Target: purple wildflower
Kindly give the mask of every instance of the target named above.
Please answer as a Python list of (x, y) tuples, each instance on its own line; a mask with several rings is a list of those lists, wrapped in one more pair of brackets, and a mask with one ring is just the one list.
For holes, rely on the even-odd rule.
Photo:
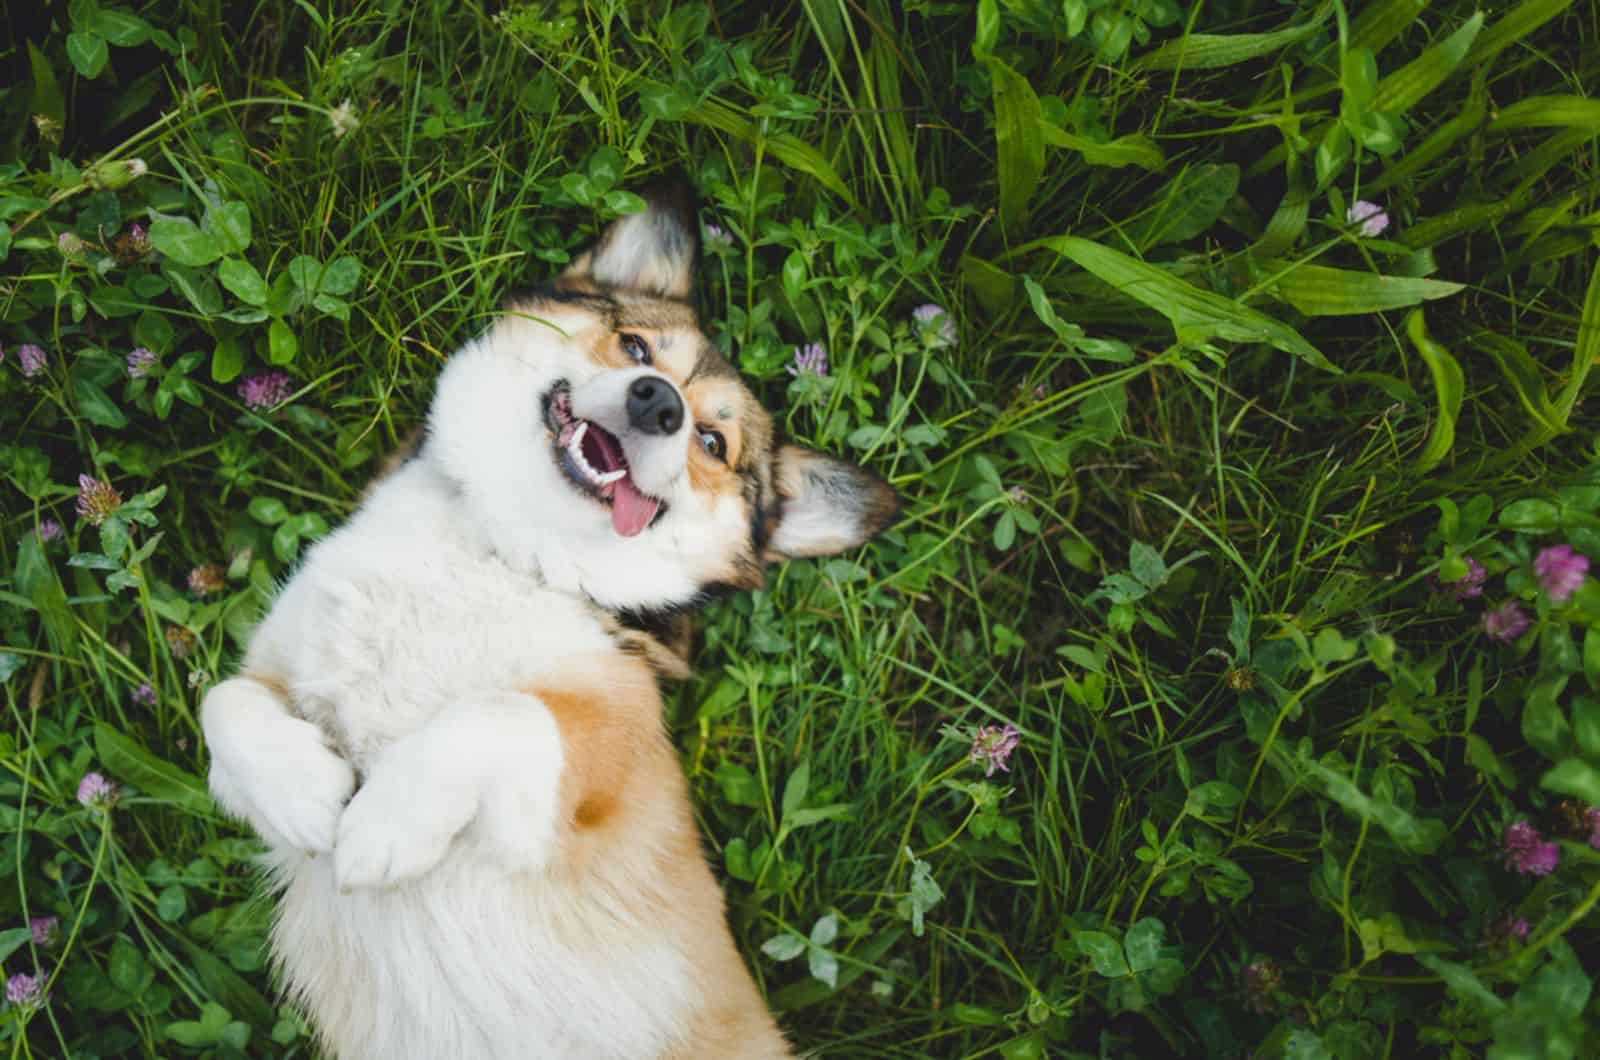
[(1531, 924), (1526, 918), (1507, 912), (1489, 925), (1485, 932), (1485, 942), (1491, 946), (1501, 946), (1525, 943), (1531, 933)]
[(62, 525), (56, 520), (52, 518), (45, 518), (40, 521), (36, 531), (37, 538), (41, 544), (48, 543), (60, 537), (63, 532)]
[(1020, 742), (1020, 732), (1008, 723), (1003, 726), (985, 725), (976, 729), (968, 758), (974, 763), (984, 765), (985, 776), (991, 776), (997, 771), (1009, 772), (1009, 759)]
[(1533, 562), (1534, 571), (1543, 589), (1553, 603), (1559, 605), (1566, 603), (1582, 585), (1590, 566), (1588, 557), (1573, 550), (1570, 545), (1563, 544), (1545, 548), (1538, 553)]
[(137, 347), (125, 356), (126, 371), (129, 378), (141, 378), (147, 375), (157, 362), (157, 355), (152, 351), (143, 347)]
[(715, 251), (731, 247), (733, 242), (732, 236), (721, 226), (707, 222), (702, 227), (703, 241), (708, 250)]
[(935, 348), (949, 347), (954, 348), (958, 341), (957, 328), (949, 313), (941, 306), (929, 303), (921, 305), (912, 310), (911, 314), (925, 340)]
[(76, 509), (78, 516), (92, 525), (99, 526), (122, 504), (122, 497), (109, 483), (81, 473), (78, 481), (79, 491)]
[(93, 807), (107, 806), (117, 798), (118, 786), (97, 772), (90, 772), (81, 779), (76, 795), (78, 801), (84, 806)]
[(1497, 607), (1484, 613), (1482, 620), (1482, 629), (1490, 638), (1504, 642), (1514, 641), (1526, 631), (1531, 623), (1531, 619), (1515, 600), (1508, 600)]
[(132, 265), (149, 256), (153, 252), (153, 247), (149, 239), (147, 229), (141, 224), (133, 223), (127, 231), (117, 236), (112, 242), (112, 253), (120, 265)]
[(36, 946), (44, 947), (53, 944), (57, 936), (59, 922), (56, 916), (35, 916), (30, 918), (29, 925), (33, 941)]
[(45, 350), (36, 344), (29, 343), (19, 347), (16, 351), (20, 370), (25, 377), (31, 378), (43, 371), (47, 358)]
[(829, 373), (829, 365), (826, 347), (821, 343), (810, 343), (796, 349), (792, 363), (787, 366), (787, 370), (792, 376), (811, 375), (825, 378)]
[(68, 230), (58, 234), (57, 241), (58, 250), (64, 258), (75, 260), (81, 257), (88, 245), (78, 236)]
[(43, 1001), (43, 983), (39, 977), (26, 973), (19, 973), (10, 977), (6, 983), (6, 997), (11, 1004), (18, 1007), (34, 1007)]
[(1592, 848), (1600, 850), (1600, 807), (1589, 807), (1585, 813), (1585, 822), (1590, 830), (1587, 841)]
[(1435, 590), (1457, 601), (1463, 601), (1481, 596), (1483, 591), (1483, 586), (1488, 576), (1487, 570), (1474, 558), (1467, 556), (1465, 560), (1468, 569), (1466, 574), (1452, 582), (1441, 582), (1436, 575), (1430, 577), (1430, 583)]
[(239, 382), (238, 391), (240, 398), (248, 408), (258, 411), (269, 409), (280, 404), (290, 396), (293, 390), (293, 382), (287, 374), (275, 371), (259, 375), (247, 377)]
[(1346, 215), (1347, 223), (1358, 228), (1361, 235), (1368, 238), (1379, 237), (1389, 226), (1390, 218), (1380, 205), (1364, 200), (1358, 200), (1348, 208)]
[(1507, 827), (1503, 840), (1505, 867), (1525, 875), (1545, 876), (1554, 870), (1559, 860), (1559, 846), (1555, 843), (1544, 840), (1533, 826), (1524, 822), (1515, 822)]
[(141, 706), (152, 707), (157, 704), (157, 694), (149, 682), (144, 682), (135, 688), (131, 696), (133, 702)]
[(1269, 1011), (1273, 1005), (1273, 994), (1282, 984), (1282, 971), (1278, 964), (1270, 959), (1260, 959), (1245, 966), (1241, 974), (1245, 1007), (1259, 1014)]

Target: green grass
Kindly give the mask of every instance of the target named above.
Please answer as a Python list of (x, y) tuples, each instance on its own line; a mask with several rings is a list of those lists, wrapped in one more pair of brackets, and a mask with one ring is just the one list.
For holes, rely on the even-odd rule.
[[(1531, 571), (1537, 551), (1563, 542), (1600, 559), (1600, 455), (1584, 383), (1600, 351), (1600, 102), (1600, 9), (1568, 0), (1335, 3), (1056, 3), (526, 4), (501, 17), (464, 3), (76, 3), (12, 14), (0, 119), (0, 675), (9, 722), (0, 747), (0, 949), (6, 975), (50, 975), (48, 1003), (0, 1010), (0, 1038), (15, 1056), (311, 1056), (304, 1026), (273, 1000), (251, 839), (209, 806), (195, 711), (301, 546), (352, 511), (380, 456), (421, 420), (438, 367), (515, 285), (545, 280), (655, 175), (687, 174), (732, 242), (705, 258), (702, 303), (710, 327), (801, 440), (865, 460), (906, 497), (902, 522), (859, 556), (774, 570), (768, 588), (703, 615), (695, 679), (668, 691), (668, 715), (743, 952), (795, 1042), (821, 1057), (1567, 1057), (1600, 1055), (1594, 999), (1600, 866), (1581, 816), (1600, 791), (1600, 586), (1555, 604)], [(1557, 871), (1537, 878), (1504, 867), (1501, 836), (1514, 820), (1561, 844)], [(980, 724), (1022, 731), (1009, 771), (987, 778), (966, 756)], [(80, 473), (109, 480), (127, 502), (99, 527), (73, 514)], [(267, 413), (240, 404), (239, 379), (288, 371), (293, 400)], [(1486, 638), (1479, 615), (1516, 597), (1534, 621), (1513, 644)], [(827, 344), (832, 376), (792, 381), (784, 366), (801, 342)], [(111, 809), (79, 806), (77, 784), (94, 770), (122, 785)], [(1458, 602), (1437, 586), (1465, 575), (1469, 556), (1489, 573), (1483, 596)], [(1357, 199), (1384, 206), (1390, 227), (1366, 238), (1345, 217)], [(923, 302), (949, 307), (957, 345), (910, 318)], [(133, 222), (153, 226), (159, 259), (117, 241)], [(227, 571), (220, 590), (192, 593), (188, 572), (207, 562)], [(147, 378), (128, 380), (123, 358), (138, 345), (160, 355)], [(359, 126), (336, 138), (329, 114), (347, 99)], [(28, 916), (58, 918), (50, 944), (29, 940)], [(27, 343), (46, 351), (42, 372), (19, 370)]]

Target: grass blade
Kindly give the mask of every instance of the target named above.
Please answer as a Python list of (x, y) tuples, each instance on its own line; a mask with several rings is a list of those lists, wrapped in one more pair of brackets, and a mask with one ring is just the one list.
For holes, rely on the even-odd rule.
[(1417, 58), (1381, 80), (1371, 102), (1371, 109), (1403, 114), (1435, 89), (1458, 68), (1483, 27), (1484, 15), (1479, 11), (1444, 40), (1425, 51)]
[(1213, 337), (1235, 342), (1263, 343), (1301, 358), (1315, 366), (1335, 373), (1339, 371), (1323, 354), (1288, 326), (1263, 314), (1188, 283), (1169, 272), (1096, 243), (1074, 236), (1045, 239), (1039, 245), (1052, 249), (1127, 296), (1159, 312), (1171, 322), (1179, 341), (1201, 341)]
[(1438, 402), (1437, 417), (1429, 439), (1415, 461), (1415, 470), (1423, 474), (1436, 466), (1450, 451), (1454, 443), (1455, 427), (1464, 395), (1464, 375), (1457, 360), (1443, 347), (1428, 337), (1422, 312), (1416, 309), (1407, 319), (1406, 329), (1408, 336), (1430, 369)]
[(1137, 60), (1135, 68), (1142, 71), (1219, 69), (1250, 61), (1292, 45), (1314, 34), (1333, 11), (1332, 3), (1325, 3), (1315, 11), (1307, 22), (1270, 32), (1246, 34), (1190, 34), (1167, 43)]

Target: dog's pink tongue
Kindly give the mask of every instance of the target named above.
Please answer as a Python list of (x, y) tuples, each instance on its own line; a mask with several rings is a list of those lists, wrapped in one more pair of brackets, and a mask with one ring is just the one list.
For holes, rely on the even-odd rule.
[(620, 536), (629, 537), (637, 535), (648, 526), (658, 510), (660, 502), (643, 494), (635, 488), (630, 477), (625, 476), (614, 484), (611, 510), (614, 529)]

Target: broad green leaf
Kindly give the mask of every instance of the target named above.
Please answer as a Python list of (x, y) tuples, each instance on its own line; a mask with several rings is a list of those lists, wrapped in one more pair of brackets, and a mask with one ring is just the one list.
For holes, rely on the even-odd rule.
[(1540, 780), (1540, 786), (1546, 789), (1578, 798), (1591, 805), (1600, 805), (1600, 770), (1579, 758), (1569, 757), (1562, 760), (1544, 773)]
[(1600, 133), (1600, 99), (1572, 96), (1536, 96), (1521, 99), (1502, 108), (1490, 125), (1490, 130), (1501, 132), (1517, 129), (1543, 127), (1566, 127)]
[(224, 305), (220, 289), (209, 274), (172, 262), (162, 262), (162, 273), (203, 317), (212, 317), (222, 313)]
[(1431, 954), (1421, 953), (1414, 957), (1418, 962), (1439, 976), (1453, 993), (1484, 1011), (1498, 1014), (1506, 1008), (1506, 1002), (1493, 993), (1477, 976), (1470, 967), (1443, 959)]
[[(752, 144), (758, 143), (774, 157), (790, 168), (813, 177), (847, 202), (853, 204), (854, 197), (825, 156), (808, 144), (789, 134), (762, 134), (757, 125), (739, 114), (731, 107), (708, 99), (695, 104), (682, 115), (682, 120), (717, 130)], [(649, 86), (659, 90), (665, 86), (641, 80), (641, 86)]]
[(1226, 35), (1191, 34), (1175, 39), (1140, 57), (1132, 66), (1137, 70), (1198, 70), (1222, 68), (1250, 61), (1292, 45), (1313, 35), (1333, 10), (1332, 3), (1326, 3), (1314, 11), (1307, 22), (1270, 32)]
[(1550, 760), (1558, 760), (1569, 756), (1574, 744), (1570, 727), (1558, 699), (1568, 683), (1565, 674), (1537, 680), (1525, 694), (1521, 719), (1521, 731), (1526, 742)]
[(959, 263), (961, 279), (971, 289), (985, 309), (992, 314), (1002, 313), (1014, 303), (1017, 284), (1014, 276), (990, 262), (969, 254), (963, 254)]
[(225, 254), (238, 254), (247, 249), (251, 241), (251, 220), (248, 206), (243, 202), (229, 201), (206, 213), (203, 225), (204, 230), (212, 236)]
[(42, 114), (58, 123), (64, 123), (66, 118), (65, 100), (49, 58), (31, 39), (28, 43), (29, 60), (32, 79), (32, 91), (29, 108), (33, 113)]
[(1354, 815), (1379, 826), (1403, 849), (1412, 854), (1425, 855), (1432, 853), (1449, 833), (1446, 825), (1438, 820), (1418, 818), (1387, 799), (1369, 795), (1361, 790), (1351, 779), (1314, 760), (1302, 758), (1299, 763), (1325, 795)]
[(222, 384), (230, 382), (236, 378), (242, 370), (245, 359), (241, 345), (236, 336), (226, 335), (218, 339), (213, 351), (210, 370), (213, 381)]
[(782, 812), (784, 819), (803, 805), (809, 792), (810, 770), (809, 760), (802, 760), (792, 772), (785, 785), (781, 800)]
[(145, 310), (145, 302), (122, 285), (110, 285), (96, 288), (89, 295), (89, 302), (99, 314), (109, 319), (134, 315)]
[(121, 47), (132, 47), (142, 43), (150, 36), (151, 28), (148, 22), (128, 12), (112, 9), (97, 9), (90, 21), (90, 29), (109, 43)]
[(1424, 319), (1420, 310), (1415, 310), (1408, 317), (1406, 326), (1407, 334), (1430, 369), (1438, 403), (1433, 428), (1428, 440), (1416, 459), (1414, 467), (1417, 472), (1424, 473), (1436, 466), (1448, 454), (1454, 443), (1454, 429), (1464, 395), (1464, 375), (1457, 360), (1442, 346), (1432, 341), (1426, 333)]
[(96, 753), (111, 775), (134, 785), (151, 797), (199, 817), (209, 817), (212, 813), (212, 802), (203, 782), (188, 772), (154, 755), (137, 742), (104, 723), (95, 723), (94, 731)]
[(1165, 156), (1157, 144), (1142, 134), (1131, 134), (1103, 143), (1073, 134), (1043, 119), (1039, 126), (1041, 137), (1047, 145), (1077, 151), (1088, 165), (1116, 168), (1131, 165), (1150, 171), (1160, 171), (1165, 165)]
[[(1572, 730), (1578, 750), (1589, 759), (1600, 763), (1600, 699), (1591, 696), (1582, 695), (1574, 697), (1570, 707)], [(1594, 675), (1600, 668), (1600, 660), (1594, 657), (1600, 654), (1600, 628), (1592, 627), (1587, 632), (1584, 647), (1584, 665), (1592, 689), (1595, 685)], [(1590, 800), (1600, 806), (1600, 799)]]
[(1535, 421), (1536, 429), (1549, 435), (1560, 433), (1567, 429), (1562, 415), (1547, 395), (1541, 368), (1521, 344), (1493, 332), (1481, 332), (1471, 338), (1473, 345), (1491, 355), (1500, 367), (1524, 408)]
[(1028, 202), (1036, 190), (1045, 162), (1044, 119), (1040, 103), (1029, 82), (1003, 61), (996, 58), (986, 58), (985, 62), (989, 69), (993, 88), (999, 188), (999, 215), (1002, 226), (1009, 227), (1020, 224), (1027, 214)]
[(1074, 345), (1084, 337), (1082, 329), (1059, 318), (1049, 297), (1040, 284), (1030, 276), (1023, 276), (1023, 283), (1035, 316), (1070, 347)]
[(1130, 975), (1130, 969), (1121, 945), (1108, 934), (1096, 931), (1078, 931), (1071, 936), (1081, 952), (1089, 957), (1097, 973), (1106, 978), (1116, 978)]
[(269, 287), (254, 266), (247, 261), (235, 258), (225, 258), (218, 267), (217, 276), (222, 285), (242, 301), (250, 305), (259, 307), (265, 305), (269, 294)]
[(1162, 192), (1158, 204), (1135, 220), (1131, 226), (1134, 241), (1142, 248), (1164, 243), (1181, 242), (1197, 237), (1212, 228), (1238, 190), (1241, 170), (1234, 164), (1206, 164), (1186, 167)]
[(95, 425), (112, 429), (120, 429), (128, 424), (127, 417), (99, 384), (86, 377), (79, 376), (72, 379), (72, 390), (76, 405), (81, 415)]
[(1309, 264), (1264, 262), (1267, 270), (1282, 268), (1286, 270), (1272, 282), (1271, 292), (1309, 317), (1361, 315), (1418, 305), (1422, 302), (1454, 295), (1463, 289), (1463, 284), (1413, 277), (1390, 276)]
[(342, 296), (350, 294), (357, 286), (361, 272), (360, 261), (354, 257), (346, 255), (334, 259), (327, 264), (320, 277), (319, 289), (321, 293)]
[(805, 939), (791, 932), (787, 932), (768, 939), (760, 948), (766, 956), (781, 962), (793, 959), (805, 952), (808, 947)]
[(1441, 42), (1429, 48), (1414, 60), (1381, 80), (1370, 102), (1371, 109), (1399, 114), (1403, 113), (1430, 93), (1457, 69), (1480, 32), (1484, 22), (1484, 13), (1478, 12)]
[(81, 76), (92, 79), (98, 77), (107, 64), (109, 51), (105, 40), (93, 32), (71, 32), (66, 39), (66, 52), (73, 66)]
[(1129, 927), (1124, 939), (1124, 948), (1130, 968), (1135, 973), (1147, 971), (1156, 965), (1166, 929), (1161, 921), (1153, 917), (1144, 917)]
[(1263, 343), (1295, 355), (1320, 368), (1335, 373), (1339, 371), (1321, 352), (1284, 324), (1240, 304), (1194, 286), (1164, 270), (1088, 240), (1069, 236), (1045, 239), (1039, 244), (1056, 251), (1125, 295), (1153, 309), (1171, 321), (1180, 340), (1202, 341), (1214, 337), (1234, 342)]
[(33, 932), (28, 926), (13, 928), (0, 931), (0, 961), (7, 959), (29, 941)]
[(1487, 740), (1475, 733), (1469, 733), (1466, 738), (1466, 761), (1474, 768), (1509, 789), (1516, 787), (1516, 777), (1514, 772), (1502, 762)]
[(190, 218), (159, 218), (149, 225), (149, 238), (154, 248), (179, 265), (195, 267), (208, 265), (224, 255), (225, 249), (216, 236), (203, 231)]
[(270, 363), (276, 366), (286, 365), (292, 362), (298, 351), (298, 341), (292, 329), (282, 320), (274, 319), (269, 326), (269, 346), (268, 359)]

